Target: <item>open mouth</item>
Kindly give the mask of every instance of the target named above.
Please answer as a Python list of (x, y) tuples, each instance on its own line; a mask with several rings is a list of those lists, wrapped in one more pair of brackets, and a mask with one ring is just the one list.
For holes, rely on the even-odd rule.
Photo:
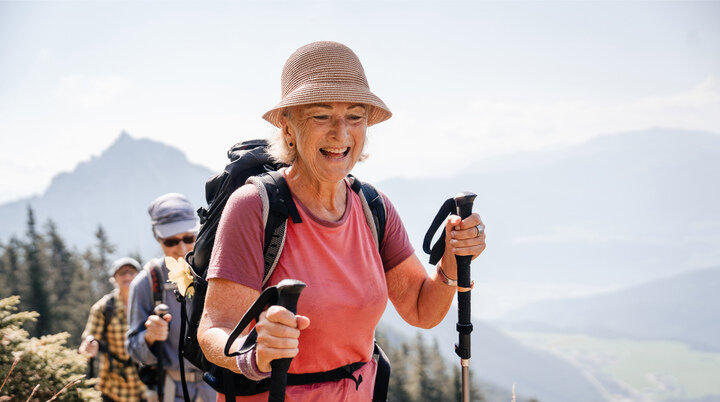
[(349, 151), (350, 151), (350, 147), (325, 147), (320, 149), (320, 152), (325, 156), (329, 158), (342, 158), (348, 155)]

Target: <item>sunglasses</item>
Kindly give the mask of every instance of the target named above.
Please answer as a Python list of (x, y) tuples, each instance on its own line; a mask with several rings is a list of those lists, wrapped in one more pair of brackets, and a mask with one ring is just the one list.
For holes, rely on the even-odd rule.
[(163, 244), (167, 247), (174, 247), (178, 245), (181, 241), (186, 244), (191, 244), (195, 242), (196, 240), (196, 236), (194, 235), (188, 235), (181, 238), (169, 238), (163, 239), (161, 240)]

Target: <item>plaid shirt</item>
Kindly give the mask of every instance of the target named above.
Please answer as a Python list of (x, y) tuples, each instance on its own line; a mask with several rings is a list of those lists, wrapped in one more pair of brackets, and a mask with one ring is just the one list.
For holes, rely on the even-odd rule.
[[(125, 335), (127, 331), (127, 319), (124, 305), (119, 297), (119, 292), (117, 288), (111, 293), (107, 294), (92, 306), (86, 327), (82, 335), (83, 339), (89, 335), (106, 343), (110, 351), (126, 362), (130, 357), (124, 347)], [(98, 352), (102, 356), (98, 387), (101, 393), (119, 402), (127, 402), (141, 401), (145, 394), (145, 386), (139, 379), (135, 364), (126, 366), (116, 360), (112, 361), (112, 372), (110, 368), (110, 358), (106, 353)], [(103, 329), (105, 318), (105, 307), (109, 298), (115, 298), (113, 315), (107, 327), (107, 339), (103, 339)]]

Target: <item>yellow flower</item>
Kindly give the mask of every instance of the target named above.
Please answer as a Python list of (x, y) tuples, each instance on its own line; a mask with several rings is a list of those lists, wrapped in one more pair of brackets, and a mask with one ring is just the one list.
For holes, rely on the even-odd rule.
[(177, 260), (169, 256), (165, 256), (165, 263), (169, 270), (168, 278), (168, 282), (172, 282), (176, 284), (181, 295), (186, 297), (186, 291), (188, 299), (192, 297), (194, 293), (194, 287), (187, 288), (194, 281), (188, 264), (182, 257)]

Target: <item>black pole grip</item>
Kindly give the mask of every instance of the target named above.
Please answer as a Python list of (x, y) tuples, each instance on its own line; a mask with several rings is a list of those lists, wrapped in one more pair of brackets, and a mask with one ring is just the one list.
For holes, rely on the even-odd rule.
[[(163, 354), (162, 341), (156, 341), (153, 346), (157, 352), (157, 366), (157, 390), (158, 398), (161, 402), (164, 397), (164, 379)], [(161, 318), (162, 318), (169, 313), (169, 307), (165, 304), (161, 303), (154, 307), (153, 314)]]
[[(292, 359), (292, 358), (275, 359), (271, 363), (272, 370), (271, 374), (269, 395), (268, 402), (283, 402), (285, 399), (285, 390), (287, 382), (287, 375)], [(278, 295), (278, 301), (277, 305), (284, 307), (294, 314), (297, 313), (297, 303), (300, 295), (306, 284), (298, 280), (290, 279), (284, 279), (277, 285)]]
[[(471, 356), (471, 349), (470, 334), (473, 329), (471, 321), (471, 299), (469, 291), (458, 291), (458, 318), (457, 329), (459, 336), (459, 342), (456, 346), (456, 353), (462, 359), (469, 359)], [(458, 283), (458, 287), (467, 289), (471, 288), (471, 280), (470, 265), (472, 258), (471, 256), (456, 256)], [(456, 214), (463, 219), (469, 217), (472, 213), (473, 203), (477, 195), (469, 192), (464, 192), (456, 195), (454, 198), (456, 206)]]

